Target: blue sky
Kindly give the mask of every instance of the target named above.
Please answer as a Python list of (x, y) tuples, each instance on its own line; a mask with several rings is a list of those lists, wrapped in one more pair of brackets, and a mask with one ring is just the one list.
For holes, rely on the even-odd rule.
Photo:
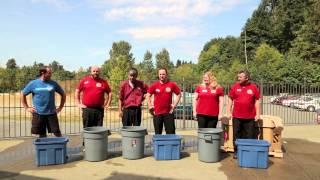
[(164, 48), (169, 50), (171, 61), (176, 62), (177, 59), (190, 60), (196, 63), (200, 52), (206, 42), (213, 38), (230, 35), (238, 37), (246, 21), (259, 4), (259, 0), (5, 0), (0, 2), (0, 66), (4, 67), (8, 59), (15, 58), (18, 65), (32, 65), (34, 61), (41, 62), (47, 64), (55, 60), (59, 62), (68, 70), (77, 70), (81, 67), (87, 68), (92, 65), (102, 65), (105, 60), (109, 58), (109, 51), (113, 42), (123, 40), (131, 44), (133, 53), (137, 63), (141, 61), (146, 50), (150, 50), (154, 55)]

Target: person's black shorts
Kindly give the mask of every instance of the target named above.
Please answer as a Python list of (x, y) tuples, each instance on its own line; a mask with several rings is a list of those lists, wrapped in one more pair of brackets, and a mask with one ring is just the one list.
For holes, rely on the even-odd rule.
[(48, 133), (61, 133), (59, 126), (59, 124), (57, 114), (46, 115), (42, 115), (35, 113), (33, 113), (32, 116), (32, 124), (31, 133), (33, 134), (46, 135), (46, 131), (48, 128)]
[(83, 108), (82, 111), (83, 124), (83, 128), (95, 126), (103, 126), (104, 110), (103, 108)]

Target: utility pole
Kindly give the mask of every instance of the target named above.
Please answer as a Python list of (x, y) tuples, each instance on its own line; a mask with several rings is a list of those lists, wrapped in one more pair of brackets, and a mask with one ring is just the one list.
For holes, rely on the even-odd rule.
[(245, 33), (245, 50), (244, 48), (245, 52), (245, 57), (246, 67), (248, 70), (248, 64), (247, 57), (246, 44), (246, 30), (244, 31)]

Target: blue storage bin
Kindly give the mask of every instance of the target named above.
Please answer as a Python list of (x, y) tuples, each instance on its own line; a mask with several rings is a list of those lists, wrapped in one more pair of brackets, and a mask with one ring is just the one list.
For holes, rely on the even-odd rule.
[(67, 156), (66, 145), (68, 141), (68, 138), (64, 137), (56, 137), (54, 138), (40, 138), (36, 139), (33, 143), (35, 146), (35, 156), (36, 164), (37, 166), (50, 165), (62, 164), (66, 163), (67, 159)]
[(259, 168), (267, 168), (268, 166), (268, 158), (269, 146), (270, 146), (269, 142), (264, 140), (250, 139), (237, 139), (235, 143), (237, 146), (238, 151), (237, 152), (238, 160), (238, 164), (240, 167)]
[(157, 160), (176, 160), (180, 159), (180, 151), (181, 141), (182, 137), (174, 134), (169, 134), (167, 135), (154, 135), (152, 141), (153, 139), (153, 146), (154, 158)]

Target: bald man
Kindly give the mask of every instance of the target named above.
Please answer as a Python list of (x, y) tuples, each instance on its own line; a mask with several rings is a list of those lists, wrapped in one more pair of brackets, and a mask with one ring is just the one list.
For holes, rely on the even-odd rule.
[[(106, 80), (99, 77), (100, 73), (100, 68), (94, 65), (91, 69), (91, 74), (83, 78), (80, 82), (76, 89), (75, 96), (79, 107), (82, 108), (83, 128), (95, 126), (103, 126), (104, 109), (106, 109), (109, 107), (111, 100), (111, 90)], [(80, 101), (80, 95), (82, 92), (82, 97)], [(105, 98), (105, 94), (107, 94), (107, 98)]]

